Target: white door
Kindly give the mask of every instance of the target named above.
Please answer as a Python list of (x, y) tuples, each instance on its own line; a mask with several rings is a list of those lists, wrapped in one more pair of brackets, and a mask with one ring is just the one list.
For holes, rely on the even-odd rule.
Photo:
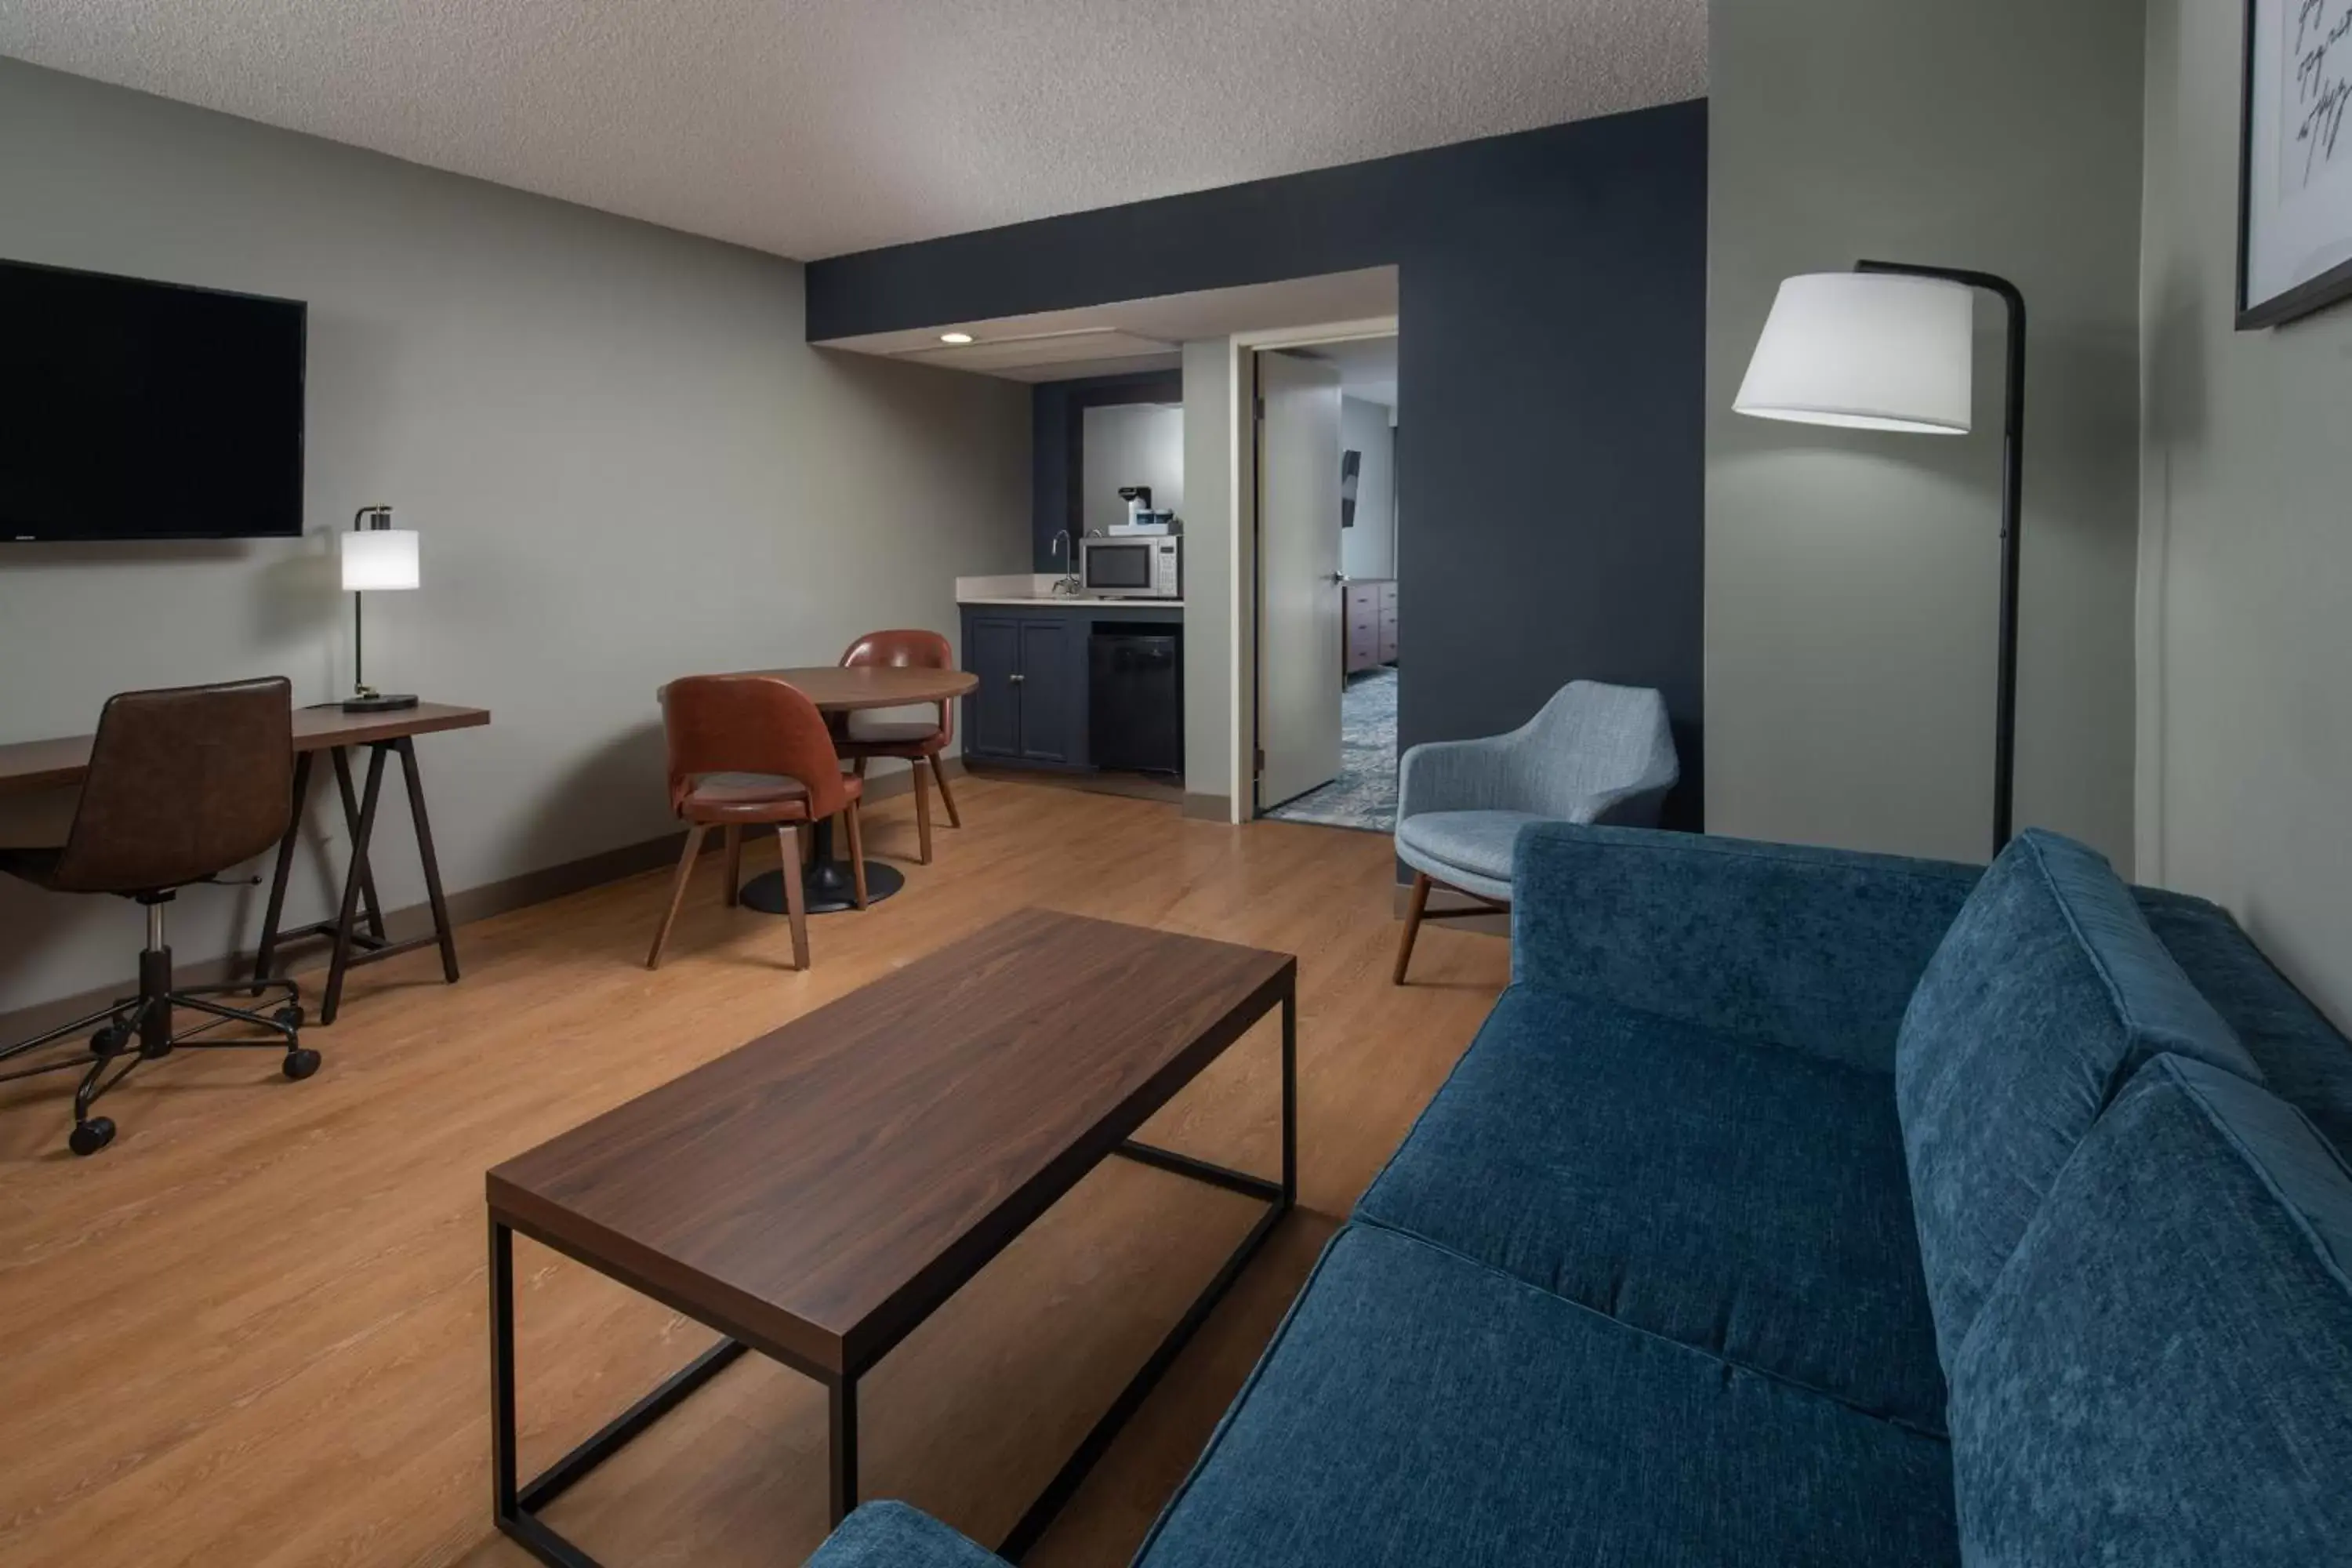
[(1256, 791), (1258, 809), (1270, 809), (1333, 780), (1339, 771), (1341, 751), (1342, 625), (1339, 565), (1340, 394), (1337, 369), (1294, 355), (1269, 352), (1256, 355), (1258, 396), (1258, 542), (1257, 735), (1264, 757)]

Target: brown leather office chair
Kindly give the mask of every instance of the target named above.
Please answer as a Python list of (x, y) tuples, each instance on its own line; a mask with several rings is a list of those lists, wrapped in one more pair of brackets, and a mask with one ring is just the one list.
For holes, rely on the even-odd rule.
[[(868, 762), (875, 757), (899, 758), (911, 763), (918, 820), (919, 861), (927, 866), (931, 860), (931, 823), (925, 767), (936, 783), (951, 826), (961, 827), (960, 815), (940, 760), (952, 737), (952, 704), (940, 701), (936, 721), (884, 720), (856, 713), (848, 715), (840, 752), (853, 762), (857, 776), (864, 777)], [(839, 659), (842, 667), (873, 666), (952, 669), (955, 660), (947, 638), (933, 631), (916, 629), (871, 632), (855, 641)]]
[[(98, 1025), (88, 1044), (93, 1061), (68, 1058), (0, 1073), (0, 1080), (80, 1068), (69, 1145), (77, 1154), (92, 1154), (113, 1140), (113, 1121), (89, 1114), (93, 1102), (139, 1066), (181, 1048), (282, 1048), (284, 1076), (300, 1080), (317, 1070), (319, 1055), (298, 1041), (303, 1016), (295, 983), (282, 980), (187, 987), (174, 985), (163, 916), (178, 888), (206, 880), (275, 847), (291, 821), (293, 761), (289, 682), (276, 679), (125, 693), (110, 698), (101, 712), (85, 781), (65, 845), (51, 848), (0, 850), (0, 869), (53, 891), (112, 894), (133, 899), (147, 910), (147, 941), (140, 961), (138, 994), (0, 1052), (0, 1061), (14, 1060)], [(282, 994), (269, 1015), (214, 1000), (231, 994), (262, 996)], [(225, 1023), (267, 1030), (265, 1037), (210, 1037)], [(208, 1016), (187, 1032), (175, 1029), (175, 1009)]]
[(779, 678), (759, 675), (694, 676), (671, 682), (663, 692), (670, 804), (688, 827), (670, 900), (647, 956), (647, 967), (656, 969), (707, 833), (713, 826), (724, 829), (726, 855), (725, 904), (739, 902), (741, 833), (746, 826), (777, 826), (795, 966), (805, 971), (810, 964), (801, 851), (812, 825), (837, 813), (845, 813), (856, 908), (866, 907), (860, 814), (862, 780), (841, 773), (839, 755), (824, 717), (806, 695)]

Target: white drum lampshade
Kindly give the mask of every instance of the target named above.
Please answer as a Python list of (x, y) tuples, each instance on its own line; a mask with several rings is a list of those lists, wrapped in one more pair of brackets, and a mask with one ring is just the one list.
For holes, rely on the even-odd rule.
[(1803, 275), (1783, 281), (1733, 406), (1741, 414), (1770, 419), (1857, 428), (1937, 434), (1967, 434), (1971, 427), (1974, 298), (1969, 287), (1940, 279), (1854, 271)]
[(417, 589), (420, 584), (418, 534), (415, 530), (393, 528), (354, 530), (341, 534), (341, 588), (351, 592)]

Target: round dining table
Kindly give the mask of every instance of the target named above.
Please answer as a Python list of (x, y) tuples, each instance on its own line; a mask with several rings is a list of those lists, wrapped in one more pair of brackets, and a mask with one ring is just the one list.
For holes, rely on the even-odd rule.
[[(978, 686), (978, 677), (964, 670), (878, 666), (822, 666), (741, 671), (781, 679), (803, 692), (829, 719), (838, 738), (845, 737), (848, 715), (858, 711), (935, 704), (961, 698)], [(835, 858), (833, 819), (827, 816), (814, 824), (812, 861), (803, 875), (807, 913), (817, 914), (855, 908), (854, 882), (847, 866)], [(787, 910), (781, 870), (752, 877), (739, 892), (743, 905), (776, 915)], [(868, 858), (865, 864), (868, 904), (890, 897), (902, 888), (905, 876), (898, 868)]]

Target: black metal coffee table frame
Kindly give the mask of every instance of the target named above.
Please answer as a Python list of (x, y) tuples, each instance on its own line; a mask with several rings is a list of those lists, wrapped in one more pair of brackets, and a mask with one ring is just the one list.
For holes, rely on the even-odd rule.
[[(599, 1563), (540, 1517), (542, 1511), (643, 1431), (751, 1349), (824, 1385), (829, 1395), (830, 1521), (835, 1527), (857, 1504), (857, 1382), (923, 1319), (877, 1345), (856, 1366), (839, 1374), (772, 1343), (752, 1344), (714, 1323), (722, 1339), (535, 1478), (520, 1480), (518, 1450), (513, 1237), (519, 1232), (700, 1322), (703, 1316), (655, 1284), (545, 1236), (526, 1224), (493, 1214), (489, 1226), (489, 1288), (494, 1519), (501, 1531), (554, 1568), (603, 1568)], [(1281, 1178), (1276, 1181), (1127, 1139), (1110, 1151), (1127, 1159), (1266, 1202), (1269, 1205), (999, 1545), (998, 1554), (1016, 1563), (1034, 1545), (1297, 1200), (1296, 1087), (1297, 1008), (1295, 977), (1281, 993)]]

